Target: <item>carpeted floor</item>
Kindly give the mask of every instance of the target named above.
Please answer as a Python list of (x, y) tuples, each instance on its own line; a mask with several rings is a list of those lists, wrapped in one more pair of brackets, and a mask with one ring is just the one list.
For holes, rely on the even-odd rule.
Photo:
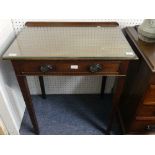
[[(43, 99), (39, 96), (32, 96), (33, 101), (40, 129), (40, 134), (43, 135), (96, 135), (105, 134), (104, 129), (106, 128), (108, 115), (110, 110), (111, 110), (111, 95), (105, 95), (102, 97), (99, 95), (49, 95), (48, 94), (47, 99)], [(21, 127), (20, 132), (21, 135), (29, 135), (33, 134), (32, 127), (27, 111), (26, 110)], [(116, 120), (113, 127), (112, 135), (113, 134), (121, 134), (120, 129), (116, 122)]]

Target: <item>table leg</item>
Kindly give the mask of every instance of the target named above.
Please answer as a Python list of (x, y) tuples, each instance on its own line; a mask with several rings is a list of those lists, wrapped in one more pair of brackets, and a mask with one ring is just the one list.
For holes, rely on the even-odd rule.
[(46, 96), (45, 89), (43, 76), (39, 76), (39, 80), (42, 94), (42, 98), (46, 99)]
[(35, 111), (33, 106), (31, 97), (27, 82), (26, 76), (17, 76), (17, 79), (22, 93), (26, 106), (27, 109), (32, 123), (33, 124), (34, 132), (37, 134), (39, 134), (39, 130), (38, 123), (36, 118)]
[(113, 97), (112, 102), (113, 102), (112, 105), (112, 110), (110, 114), (109, 119), (108, 125), (106, 131), (107, 134), (111, 134), (109, 133), (111, 132), (114, 119), (117, 112), (117, 109), (119, 105), (121, 95), (124, 87), (125, 82), (125, 78), (127, 77), (123, 77), (124, 76), (120, 77), (117, 77), (116, 82), (117, 82), (115, 86)]
[(101, 96), (105, 95), (104, 94), (106, 82), (107, 77), (105, 75), (104, 77), (103, 75), (102, 80), (101, 92)]

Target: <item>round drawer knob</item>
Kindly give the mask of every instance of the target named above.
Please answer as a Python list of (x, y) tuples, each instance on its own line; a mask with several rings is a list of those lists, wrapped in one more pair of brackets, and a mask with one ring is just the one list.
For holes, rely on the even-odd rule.
[(91, 73), (92, 72), (93, 73), (98, 72), (102, 70), (102, 66), (99, 64), (95, 64), (91, 65), (89, 69)]
[(51, 65), (45, 64), (47, 65), (42, 65), (40, 68), (41, 72), (45, 72), (44, 73), (49, 71), (53, 69), (52, 65)]

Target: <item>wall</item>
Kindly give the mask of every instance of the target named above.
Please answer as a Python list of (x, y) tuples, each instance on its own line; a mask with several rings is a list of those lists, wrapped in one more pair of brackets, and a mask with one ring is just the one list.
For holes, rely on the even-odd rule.
[[(0, 115), (10, 135), (11, 134), (19, 134), (19, 130), (23, 116), (25, 108), (25, 106), (19, 87), (11, 64), (10, 61), (5, 61), (0, 59)], [(0, 20), (0, 55), (2, 55), (5, 50), (12, 41), (14, 39), (15, 35), (14, 29), (13, 29), (11, 20)]]

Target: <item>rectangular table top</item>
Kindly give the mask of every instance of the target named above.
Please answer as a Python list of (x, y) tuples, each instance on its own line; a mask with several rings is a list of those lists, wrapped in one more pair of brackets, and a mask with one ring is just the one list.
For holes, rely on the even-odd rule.
[(69, 27), (64, 27), (60, 26), (52, 27), (45, 26), (41, 27), (31, 27), (25, 26), (10, 46), (3, 55), (3, 59), (8, 59), (12, 60), (16, 59), (20, 60), (39, 59), (75, 59), (73, 58), (80, 59), (99, 59), (108, 60), (106, 59), (126, 60), (137, 59), (137, 57), (124, 36), (119, 26), (113, 27), (95, 26), (97, 27), (79, 27), (81, 26), (73, 27), (75, 26)]

